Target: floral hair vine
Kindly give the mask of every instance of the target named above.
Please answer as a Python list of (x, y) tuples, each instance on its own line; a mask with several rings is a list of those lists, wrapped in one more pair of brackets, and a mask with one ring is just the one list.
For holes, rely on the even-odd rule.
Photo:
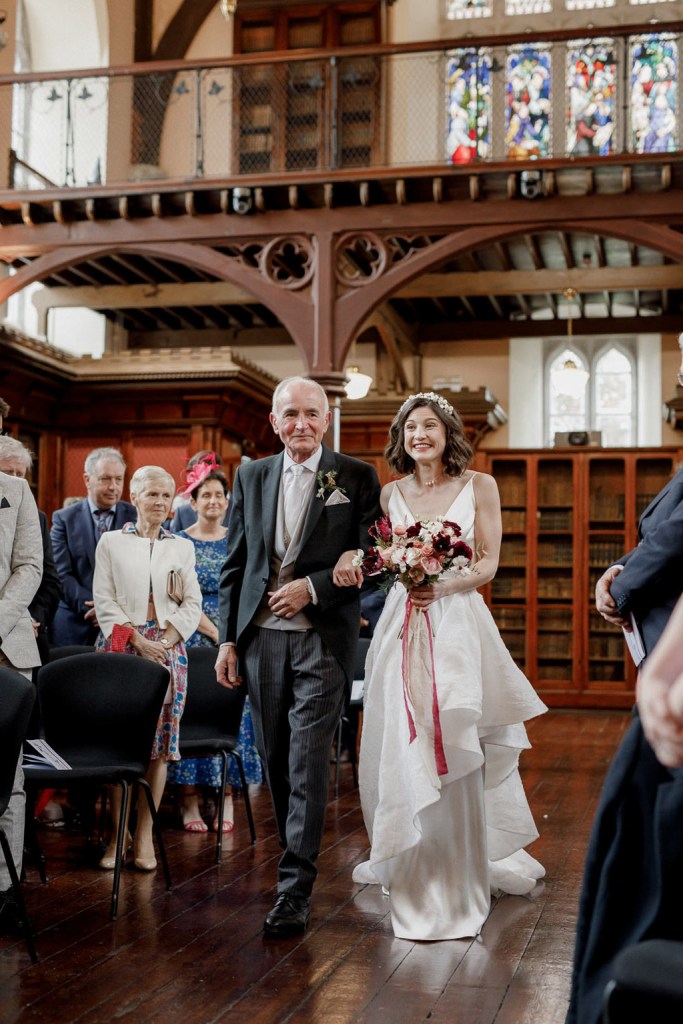
[(223, 469), (216, 460), (215, 453), (211, 452), (204, 456), (193, 466), (185, 471), (186, 477), (185, 483), (180, 486), (177, 493), (185, 497), (189, 498), (191, 494), (206, 478), (211, 472)]
[(453, 407), (443, 396), (433, 392), (421, 392), (415, 395), (410, 395), (403, 403), (399, 410), (399, 416), (409, 403), (417, 399), (421, 399), (432, 402), (439, 406), (444, 412), (452, 416), (456, 414)]

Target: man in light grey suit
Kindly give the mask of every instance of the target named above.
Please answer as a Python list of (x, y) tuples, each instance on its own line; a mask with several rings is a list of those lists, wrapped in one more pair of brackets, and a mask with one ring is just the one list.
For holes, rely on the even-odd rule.
[[(0, 666), (14, 668), (31, 679), (31, 669), (41, 663), (28, 607), (41, 583), (43, 549), (38, 513), (30, 488), (25, 480), (0, 473)], [(9, 841), (17, 871), (21, 871), (23, 844), (25, 800), (20, 756), (16, 771), (12, 796), (7, 810), (0, 820)], [(11, 891), (11, 880), (3, 859), (0, 863), (0, 927), (17, 916)]]
[(238, 658), (248, 686), (257, 745), (269, 783), (283, 852), (278, 867), (278, 897), (264, 924), (265, 935), (277, 937), (302, 933), (308, 924), (311, 894), (323, 831), (329, 779), (329, 751), (351, 681), (360, 622), (359, 573), (351, 563), (356, 549), (369, 547), (368, 529), (379, 515), (379, 482), (373, 466), (326, 449), (321, 443), (330, 419), (327, 397), (318, 383), (296, 376), (282, 381), (275, 390), (270, 422), (286, 448), (281, 454), (241, 465), (235, 479), (228, 531), (228, 550), (219, 588), (221, 647), (216, 666), (218, 682), (226, 686), (239, 685)]

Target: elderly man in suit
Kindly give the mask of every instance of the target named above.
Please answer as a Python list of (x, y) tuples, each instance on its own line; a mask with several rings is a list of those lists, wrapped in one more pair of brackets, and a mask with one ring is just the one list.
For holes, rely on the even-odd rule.
[[(41, 663), (46, 663), (48, 656), (48, 627), (55, 613), (61, 594), (61, 584), (54, 561), (49, 529), (45, 514), (39, 510), (39, 517), (43, 552), (42, 579), (39, 587), (29, 607), (39, 650)], [(32, 464), (32, 453), (20, 442), (12, 437), (0, 436), (0, 472), (24, 479), (30, 471)]]
[[(40, 584), (42, 568), (42, 543), (37, 509), (27, 482), (0, 472), (0, 666), (13, 668), (30, 678), (33, 667), (39, 664), (38, 650), (28, 607)], [(17, 765), (12, 794), (8, 807), (0, 822), (8, 838), (17, 871), (21, 871), (24, 825), (25, 801), (21, 757)], [(15, 920), (17, 912), (12, 896), (10, 876), (3, 859), (0, 863), (0, 928)]]
[[(606, 779), (588, 850), (579, 914), (568, 1024), (598, 1024), (602, 1019), (603, 994), (616, 956), (624, 947), (647, 938), (683, 939), (683, 768), (666, 768), (657, 760), (637, 713), (617, 752)], [(632, 631), (634, 622), (642, 637), (646, 658), (651, 654), (683, 590), (683, 472), (678, 472), (644, 511), (639, 522), (639, 544), (605, 572), (596, 585), (596, 609), (608, 621)], [(677, 379), (683, 385), (683, 361)], [(679, 339), (683, 355), (683, 334)]]
[(274, 392), (270, 423), (284, 445), (284, 453), (240, 466), (235, 479), (228, 536), (228, 551), (220, 582), (221, 646), (216, 667), (218, 682), (229, 687), (239, 684), (238, 661), (247, 683), (259, 752), (265, 765), (283, 851), (278, 868), (278, 896), (264, 923), (265, 934), (273, 937), (300, 934), (308, 925), (311, 895), (323, 830), (329, 778), (329, 749), (352, 677), (359, 622), (358, 572), (351, 563), (354, 551), (369, 544), (368, 530), (379, 514), (379, 484), (375, 470), (369, 465), (327, 449), (321, 443), (331, 417), (327, 397), (317, 382), (294, 376), (281, 382)]
[(52, 626), (52, 639), (57, 646), (94, 644), (98, 634), (98, 628), (93, 601), (93, 580), (96, 546), (100, 537), (104, 532), (121, 529), (126, 522), (135, 522), (137, 515), (135, 507), (127, 502), (121, 501), (126, 467), (121, 453), (112, 447), (94, 449), (86, 458), (83, 477), (88, 497), (67, 508), (54, 512), (51, 536), (56, 565), (62, 583), (63, 593)]

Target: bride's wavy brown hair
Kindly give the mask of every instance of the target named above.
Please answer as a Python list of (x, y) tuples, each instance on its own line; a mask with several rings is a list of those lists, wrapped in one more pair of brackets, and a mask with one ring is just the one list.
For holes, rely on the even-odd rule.
[(446, 474), (455, 477), (460, 476), (467, 468), (473, 456), (473, 450), (466, 437), (462, 420), (457, 411), (448, 412), (434, 401), (418, 396), (403, 404), (392, 422), (389, 432), (389, 440), (384, 452), (384, 456), (392, 470), (398, 473), (408, 473), (414, 470), (414, 460), (406, 453), (403, 436), (405, 423), (414, 409), (420, 407), (429, 407), (445, 425), (446, 442), (442, 460)]

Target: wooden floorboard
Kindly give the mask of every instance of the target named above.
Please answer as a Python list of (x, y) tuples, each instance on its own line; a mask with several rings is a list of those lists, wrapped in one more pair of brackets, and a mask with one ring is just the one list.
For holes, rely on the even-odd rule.
[(417, 944), (392, 936), (388, 901), (377, 887), (360, 887), (351, 880), (352, 867), (364, 857), (368, 844), (349, 766), (343, 766), (339, 798), (330, 803), (310, 928), (304, 938), (275, 942), (262, 939), (262, 920), (272, 903), (279, 852), (268, 795), (264, 788), (253, 796), (258, 842), (251, 847), (242, 805), (236, 803), (236, 830), (224, 838), (222, 866), (213, 864), (213, 839), (168, 828), (165, 832), (174, 880), (174, 891), (166, 893), (161, 873), (144, 875), (127, 868), (122, 879), (118, 921), (108, 921), (111, 875), (86, 864), (82, 835), (70, 830), (42, 831), (50, 882), (42, 886), (34, 867), (28, 866), (25, 894), (35, 925), (40, 963), (31, 966), (22, 940), (0, 935), (0, 1021), (4, 1024), (199, 1024), (396, 1024), (562, 1024), (565, 1017), (577, 902), (586, 845), (605, 770), (630, 718), (621, 711), (552, 711), (528, 727), (533, 748), (521, 758), (525, 784), (541, 836), (532, 851), (546, 866), (547, 876), (532, 896), (498, 898), (479, 939)]

